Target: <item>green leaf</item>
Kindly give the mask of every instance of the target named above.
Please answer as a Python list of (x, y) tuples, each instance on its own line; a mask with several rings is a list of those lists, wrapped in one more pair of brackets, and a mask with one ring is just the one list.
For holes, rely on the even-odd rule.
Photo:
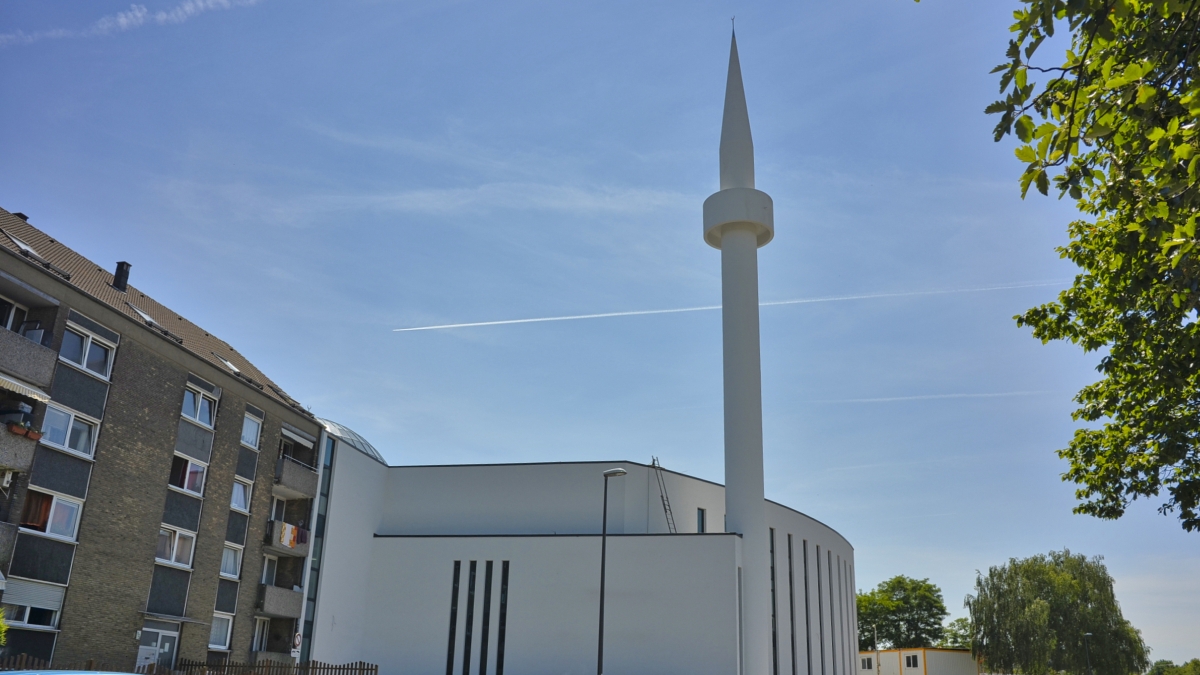
[(1032, 163), (1038, 160), (1032, 146), (1026, 145), (1016, 148), (1015, 153), (1016, 157), (1020, 160), (1027, 163)]
[(1010, 105), (1005, 101), (996, 101), (989, 105), (984, 110), (985, 114), (992, 114), (1004, 112), (1010, 108)]
[(1033, 139), (1034, 125), (1032, 118), (1027, 115), (1023, 115), (1016, 120), (1014, 131), (1018, 138), (1022, 141), (1028, 143)]

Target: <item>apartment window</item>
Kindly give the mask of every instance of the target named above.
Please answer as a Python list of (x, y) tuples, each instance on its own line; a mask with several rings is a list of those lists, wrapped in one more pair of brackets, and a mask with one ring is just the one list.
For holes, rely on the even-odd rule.
[(286, 511), (286, 501), (275, 496), (272, 503), (271, 519), (277, 521), (283, 522)]
[(199, 495), (203, 493), (203, 489), (206, 470), (206, 466), (176, 454), (173, 458), (169, 484), (180, 489)]
[(698, 508), (697, 511), (697, 533), (706, 533), (706, 509)]
[(49, 627), (54, 628), (57, 624), (57, 610), (21, 605), (3, 604), (4, 618), (6, 624), (19, 624)]
[(82, 503), (55, 495), (29, 490), (26, 495), (20, 523), (21, 527), (69, 539), (75, 538)]
[(15, 332), (20, 330), (21, 326), (25, 321), (27, 314), (27, 309), (17, 303), (0, 295), (0, 328), (8, 329)]
[(866, 657), (861, 659), (861, 670), (873, 670), (873, 657)]
[(919, 656), (914, 654), (915, 655), (905, 655), (905, 668), (919, 668)]
[(242, 550), (238, 548), (229, 546), (225, 546), (222, 553), (220, 575), (232, 578), (238, 578), (240, 573)]
[(65, 449), (71, 450), (90, 457), (93, 453), (97, 427), (96, 423), (86, 419), (68, 410), (48, 405), (43, 423), (43, 442)]
[(264, 565), (262, 579), (262, 584), (267, 585), (274, 585), (275, 581), (278, 561), (278, 558), (274, 556), (264, 556)]
[(229, 640), (233, 617), (229, 615), (219, 614), (214, 614), (211, 626), (209, 642), (209, 647), (217, 649), (227, 649), (229, 646)]
[(109, 378), (112, 357), (115, 350), (114, 346), (100, 340), (92, 335), (72, 326), (65, 329), (59, 357), (81, 367), (105, 379)]
[(265, 618), (256, 618), (255, 629), (251, 650), (255, 652), (260, 652), (267, 651), (270, 624), (270, 620)]
[(241, 443), (256, 450), (258, 450), (262, 421), (248, 414), (244, 418), (243, 427), (241, 437)]
[(162, 526), (159, 533), (156, 551), (156, 558), (161, 561), (191, 567), (194, 545), (194, 534)]
[(236, 510), (249, 513), (249, 510), (252, 486), (248, 483), (238, 480), (234, 480), (231, 502), (231, 507)]
[(183, 416), (207, 427), (212, 428), (216, 406), (216, 400), (212, 397), (199, 391), (185, 387), (182, 410)]

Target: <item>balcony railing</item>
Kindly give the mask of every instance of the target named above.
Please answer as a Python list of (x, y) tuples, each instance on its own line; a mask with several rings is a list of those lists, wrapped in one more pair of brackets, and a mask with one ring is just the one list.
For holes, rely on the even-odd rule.
[(282, 454), (277, 461), (275, 476), (275, 492), (280, 496), (291, 499), (311, 498), (316, 495), (318, 479), (318, 474), (315, 468)]
[(0, 424), (0, 470), (11, 470), (27, 474), (31, 466), (34, 452), (37, 442), (25, 436), (21, 436), (10, 432), (6, 427)]
[(266, 533), (264, 541), (272, 553), (289, 556), (304, 557), (308, 555), (310, 544), (310, 533), (306, 529), (280, 521), (272, 520), (267, 523)]
[(303, 596), (301, 592), (269, 585), (261, 584), (259, 588), (258, 599), (258, 608), (263, 615), (272, 617), (298, 619), (300, 618), (303, 605)]
[(12, 331), (0, 329), (0, 370), (8, 373), (20, 379), (42, 388), (48, 388), (51, 382), (57, 357), (56, 352), (31, 339)]

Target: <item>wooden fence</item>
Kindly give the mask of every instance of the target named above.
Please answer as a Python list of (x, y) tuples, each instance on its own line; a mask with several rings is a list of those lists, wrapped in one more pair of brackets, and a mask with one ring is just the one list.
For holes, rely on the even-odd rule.
[(377, 665), (360, 662), (338, 665), (313, 661), (296, 664), (277, 662), (265, 660), (254, 664), (231, 662), (212, 664), (181, 659), (174, 670), (157, 667), (153, 664), (132, 669), (116, 668), (91, 660), (78, 664), (52, 664), (24, 654), (0, 659), (0, 671), (98, 671), (122, 673), (133, 673), (139, 675), (378, 675), (379, 669)]
[[(253, 664), (246, 664), (234, 662), (228, 662), (217, 664), (209, 664), (181, 659), (178, 666), (178, 672), (188, 675), (378, 675), (379, 669), (378, 665), (361, 662), (339, 665), (312, 661), (294, 664), (264, 660)], [(147, 675), (155, 675), (152, 671)]]

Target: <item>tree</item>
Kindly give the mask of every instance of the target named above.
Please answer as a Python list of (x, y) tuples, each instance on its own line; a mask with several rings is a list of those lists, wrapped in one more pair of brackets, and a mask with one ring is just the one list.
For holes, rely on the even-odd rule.
[(942, 620), (948, 614), (939, 588), (927, 579), (917, 580), (900, 575), (879, 584), (877, 588), (867, 593), (857, 594), (860, 649), (865, 650), (875, 649), (874, 634), (877, 628), (880, 643), (890, 648), (931, 647), (942, 635)]
[(944, 627), (942, 636), (935, 646), (940, 648), (951, 649), (971, 649), (971, 638), (973, 631), (969, 618), (961, 617), (952, 621)]
[[(1001, 98), (985, 110), (1000, 117), (994, 139), (1013, 134), (1023, 143), (1014, 151), (1025, 167), (1019, 182), (1023, 198), (1031, 186), (1046, 195), (1052, 187), (1074, 200), (1085, 218), (1069, 224), (1070, 242), (1058, 252), (1082, 268), (1071, 287), (1049, 302), (1014, 318), (1042, 341), (1069, 340), (1089, 352), (1102, 352), (1097, 369), (1103, 378), (1077, 392), (1074, 419), (1088, 422), (1058, 454), (1071, 463), (1063, 478), (1078, 484), (1076, 512), (1104, 518), (1120, 518), (1131, 501), (1166, 494), (1159, 510), (1165, 514), (1177, 510), (1185, 530), (1200, 530), (1200, 249), (1196, 229), (1199, 206), (1200, 84), (1196, 79), (1200, 50), (1200, 3), (1177, 0), (1021, 0), (1004, 64), (999, 65)], [(1032, 65), (1040, 44), (1063, 28), (1069, 32), (1069, 46), (1060, 64)]]
[(966, 604), (971, 616), (973, 656), (983, 659), (987, 672), (1041, 675), (1059, 671), (1084, 675), (1088, 669), (1083, 635), (1090, 632), (1090, 658), (1095, 675), (1130, 675), (1143, 672), (1149, 667), (1148, 651), (1138, 631), (1122, 615), (1113, 591), (1113, 582), (1099, 556), (1091, 559), (1065, 551), (1012, 560), (1005, 565), (990, 568), (986, 576), (977, 576), (974, 595), (967, 596)]
[(1200, 675), (1200, 659), (1194, 659), (1179, 666), (1168, 660), (1162, 660), (1156, 661), (1146, 675)]

